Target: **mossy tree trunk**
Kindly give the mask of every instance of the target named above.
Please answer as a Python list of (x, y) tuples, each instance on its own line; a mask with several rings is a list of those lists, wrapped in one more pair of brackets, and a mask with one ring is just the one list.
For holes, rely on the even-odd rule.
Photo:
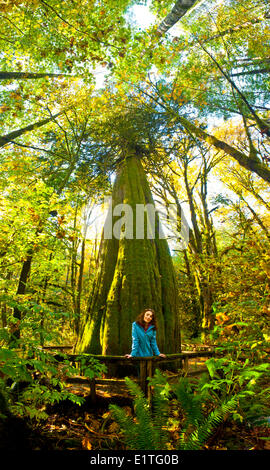
[[(143, 308), (153, 308), (156, 312), (158, 324), (157, 340), (160, 351), (166, 353), (172, 353), (181, 351), (176, 278), (167, 240), (158, 236), (158, 215), (155, 219), (155, 234), (153, 238), (136, 239), (136, 204), (154, 204), (150, 189), (140, 160), (135, 151), (129, 153), (128, 157), (123, 160), (119, 166), (113, 190), (111, 213), (114, 214), (114, 210), (118, 204), (127, 204), (132, 208), (133, 220), (133, 238), (123, 237), (123, 229), (120, 237), (105, 238), (103, 231), (99, 254), (98, 268), (91, 296), (87, 315), (75, 348), (77, 352), (87, 352), (95, 354), (112, 355), (122, 355), (131, 351), (131, 329), (132, 323)], [(124, 216), (120, 214), (117, 216), (113, 215), (112, 220), (113, 225)], [(146, 233), (147, 218), (146, 213), (144, 221)]]

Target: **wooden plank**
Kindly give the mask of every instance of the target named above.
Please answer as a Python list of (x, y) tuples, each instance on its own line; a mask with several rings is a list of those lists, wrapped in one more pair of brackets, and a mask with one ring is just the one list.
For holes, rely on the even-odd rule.
[(205, 366), (205, 368), (200, 369), (188, 372), (187, 377), (199, 375), (203, 373), (208, 372), (208, 370)]
[(71, 377), (67, 377), (65, 380), (66, 383), (83, 384), (87, 384), (89, 381), (90, 380), (86, 377), (80, 376), (75, 376)]
[(146, 394), (147, 397), (151, 407), (152, 399), (152, 390), (147, 378), (152, 378), (153, 376), (153, 362), (152, 360), (148, 360), (146, 364), (146, 379), (147, 383), (145, 384)]
[(140, 385), (145, 395), (147, 395), (147, 361), (145, 360), (140, 360)]
[[(112, 379), (106, 378), (95, 378), (95, 382), (96, 384), (115, 385), (125, 385), (125, 379), (118, 379), (110, 378)], [(83, 384), (87, 384), (89, 381), (89, 379), (83, 376), (76, 376), (74, 377), (69, 377), (66, 379), (66, 383)], [(137, 379), (133, 379), (134, 382), (139, 382), (139, 380)]]
[(188, 372), (189, 364), (189, 356), (185, 356), (184, 359), (184, 364), (183, 369), (185, 374), (189, 373)]
[[(67, 352), (66, 356), (68, 359), (76, 362), (82, 359), (92, 358), (96, 359), (101, 362), (105, 363), (113, 363), (126, 364), (131, 364), (135, 362), (140, 362), (142, 358), (138, 357), (126, 358), (123, 356), (107, 356), (87, 354), (68, 354)], [(164, 363), (176, 360), (183, 359), (186, 357), (209, 357), (213, 355), (215, 351), (192, 351), (190, 352), (185, 352), (174, 354), (170, 354), (163, 358), (158, 356), (148, 357), (143, 358), (145, 360), (151, 360), (155, 362), (160, 362)]]
[(147, 377), (152, 377), (153, 375), (153, 362), (152, 360), (148, 360), (146, 361), (146, 365), (147, 371), (146, 369)]
[(90, 380), (90, 395), (91, 401), (92, 403), (96, 403), (96, 383), (95, 378), (94, 378)]
[(125, 385), (125, 379), (121, 379), (107, 378), (96, 378), (96, 383), (98, 384), (102, 384), (119, 385)]

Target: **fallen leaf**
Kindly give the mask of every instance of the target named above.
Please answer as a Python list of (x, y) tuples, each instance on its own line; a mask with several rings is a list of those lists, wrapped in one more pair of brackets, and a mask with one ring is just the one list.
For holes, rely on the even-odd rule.
[(112, 422), (108, 428), (108, 431), (109, 433), (113, 433), (119, 431), (119, 425), (115, 422), (113, 422), (113, 424)]
[(82, 441), (82, 445), (84, 449), (90, 450), (92, 449), (92, 445), (88, 437), (84, 437), (84, 439)]

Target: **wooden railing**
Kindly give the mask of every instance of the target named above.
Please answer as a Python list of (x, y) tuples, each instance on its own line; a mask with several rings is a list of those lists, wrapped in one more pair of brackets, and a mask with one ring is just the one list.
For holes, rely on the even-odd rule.
[[(175, 354), (168, 354), (165, 358), (157, 356), (145, 357), (139, 357), (127, 358), (124, 356), (107, 356), (88, 354), (65, 354), (65, 357), (73, 363), (80, 364), (81, 360), (83, 359), (85, 365), (87, 362), (87, 358), (94, 358), (107, 366), (113, 364), (118, 366), (139, 365), (139, 378), (133, 380), (139, 383), (143, 391), (148, 398), (151, 398), (151, 388), (147, 379), (153, 376), (155, 368), (158, 368), (158, 365), (179, 361), (179, 370), (178, 374), (169, 375), (168, 379), (178, 376), (185, 375), (190, 375), (189, 370), (189, 360), (191, 359), (205, 357), (210, 357), (214, 355), (214, 350), (203, 350), (201, 351), (185, 351)], [(107, 378), (95, 378), (88, 381), (90, 388), (91, 401), (96, 402), (96, 384), (120, 384), (125, 384), (125, 379)], [(85, 383), (86, 379), (82, 377), (78, 377), (76, 378), (69, 378), (69, 382), (77, 382)], [(60, 349), (57, 347), (48, 347), (45, 349)]]

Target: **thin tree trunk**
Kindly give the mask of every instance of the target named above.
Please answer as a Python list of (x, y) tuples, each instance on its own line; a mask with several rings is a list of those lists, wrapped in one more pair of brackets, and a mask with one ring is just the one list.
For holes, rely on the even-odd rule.
[[(5, 328), (7, 325), (7, 306), (6, 302), (2, 302), (1, 308), (1, 312), (2, 328)], [(9, 270), (6, 275), (6, 279), (7, 281), (11, 279), (11, 273)], [(4, 287), (3, 292), (6, 293), (7, 293), (7, 287)]]
[(198, 292), (196, 287), (196, 283), (194, 277), (190, 264), (187, 252), (187, 250), (184, 250), (184, 259), (186, 267), (187, 274), (189, 282), (192, 310), (194, 322), (194, 327), (192, 333), (192, 337), (198, 337), (200, 332), (201, 324), (201, 315), (200, 302), (198, 298)]
[(199, 195), (202, 203), (203, 225), (205, 228), (205, 240), (206, 252), (208, 256), (213, 255), (217, 258), (217, 249), (215, 237), (215, 233), (213, 227), (213, 222), (209, 216), (209, 212), (207, 200), (208, 187), (207, 186), (207, 176), (209, 169), (205, 160), (204, 161), (203, 171), (201, 175), (201, 189)]
[(75, 331), (78, 336), (79, 333), (81, 317), (81, 296), (82, 290), (83, 276), (84, 270), (85, 250), (85, 241), (86, 243), (85, 236), (82, 241), (81, 254), (81, 258), (79, 272), (77, 287), (76, 303), (75, 316), (76, 314), (75, 321)]
[[(79, 242), (77, 236), (75, 236), (72, 241), (71, 262), (70, 277), (72, 296), (73, 305), (72, 308), (74, 315), (76, 316), (77, 312), (77, 297), (76, 293), (77, 287), (77, 274), (78, 270), (77, 263), (77, 251)], [(73, 227), (74, 233), (76, 233), (77, 223), (78, 205), (78, 201), (76, 204), (74, 219), (73, 222)], [(76, 331), (76, 317), (74, 322), (74, 317), (72, 320), (73, 326)]]
[(197, 218), (194, 201), (193, 200), (193, 195), (189, 185), (188, 177), (187, 172), (187, 166), (185, 163), (184, 172), (184, 178), (186, 190), (188, 198), (192, 224), (196, 242), (196, 250), (198, 253), (202, 253), (202, 239), (200, 230), (198, 225)]
[(66, 74), (45, 73), (41, 73), (21, 72), (12, 72), (0, 71), (0, 80), (8, 80), (17, 79), (15, 80), (22, 79), (36, 79), (46, 77), (70, 77), (70, 75)]
[(5, 328), (7, 325), (7, 306), (5, 302), (3, 302), (1, 306), (1, 316), (2, 328)]
[[(33, 250), (31, 247), (28, 251), (26, 260), (23, 263), (17, 290), (16, 295), (24, 295), (26, 290), (27, 283), (30, 273), (33, 256)], [(18, 319), (18, 323), (13, 334), (15, 338), (20, 338), (20, 328), (21, 312), (19, 308), (15, 306), (14, 311), (14, 317)], [(39, 234), (43, 231), (43, 227), (41, 226), (40, 225), (36, 232), (36, 233), (37, 238)], [(59, 191), (61, 192), (63, 188), (62, 186)]]
[(249, 210), (252, 214), (254, 218), (262, 229), (268, 239), (270, 240), (270, 234), (267, 228), (264, 224), (260, 217), (258, 215), (254, 210), (242, 196), (240, 197), (247, 206)]
[(236, 73), (229, 75), (232, 77), (248, 75), (252, 75), (265, 74), (265, 73), (269, 74), (270, 70), (270, 68), (261, 68), (261, 69), (246, 71)]
[(260, 194), (257, 193), (254, 189), (246, 187), (247, 190), (262, 204), (270, 211), (270, 204), (261, 197)]
[(11, 142), (18, 137), (19, 137), (24, 134), (33, 130), (41, 127), (52, 121), (57, 117), (62, 114), (63, 114), (63, 111), (60, 112), (54, 115), (49, 118), (36, 122), (25, 127), (11, 132), (10, 133), (3, 136), (0, 136), (0, 148), (6, 145)]
[[(40, 334), (40, 343), (42, 347), (44, 344), (44, 336), (43, 332), (44, 326), (45, 317), (44, 315), (44, 311), (41, 311), (41, 318), (40, 325), (41, 329)], [(49, 281), (49, 277), (48, 274), (45, 276), (43, 289), (42, 296), (42, 303), (46, 302), (45, 301), (47, 289)], [(53, 256), (53, 255), (51, 252), (49, 256), (49, 261), (51, 261)]]
[[(26, 259), (23, 263), (21, 271), (18, 285), (16, 293), (16, 297), (22, 295), (24, 295), (26, 291), (27, 281), (30, 274), (32, 258), (32, 250), (29, 250), (29, 252)], [(21, 317), (22, 317), (20, 308), (17, 306), (15, 306), (13, 312), (13, 316), (18, 320), (15, 326), (14, 325), (13, 335), (12, 333), (13, 338), (19, 339), (20, 337), (20, 323)]]
[(185, 118), (181, 116), (177, 115), (179, 121), (186, 129), (200, 139), (220, 150), (224, 151), (228, 155), (234, 158), (241, 166), (250, 171), (255, 173), (259, 176), (264, 180), (270, 183), (270, 170), (266, 165), (261, 162), (259, 158), (251, 158), (235, 148), (223, 141), (222, 141), (198, 127), (194, 124)]
[(261, 132), (265, 133), (269, 138), (270, 136), (270, 127), (267, 122), (260, 118), (249, 102), (245, 96), (238, 87), (228, 74), (229, 73), (225, 72), (221, 66), (212, 54), (203, 46), (201, 42), (198, 41), (201, 47), (205, 52), (211, 59), (215, 64), (221, 73), (226, 79), (230, 84), (233, 90), (235, 90), (238, 96), (247, 107), (248, 108), (256, 123)]
[(175, 24), (179, 21), (181, 17), (183, 17), (188, 10), (195, 4), (197, 0), (177, 0), (174, 6), (171, 11), (160, 24), (157, 29), (157, 33), (160, 35), (164, 34)]

